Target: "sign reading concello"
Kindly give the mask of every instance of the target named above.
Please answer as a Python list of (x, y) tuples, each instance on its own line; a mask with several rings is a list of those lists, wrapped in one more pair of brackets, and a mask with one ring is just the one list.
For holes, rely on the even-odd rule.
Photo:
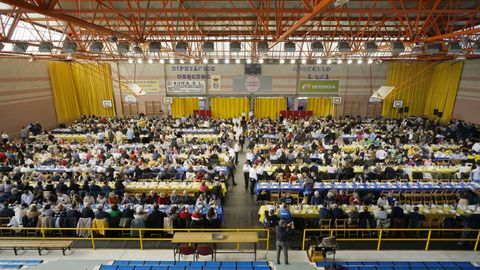
[(167, 91), (168, 93), (177, 94), (183, 94), (181, 93), (190, 94), (201, 94), (205, 93), (205, 81), (184, 81), (171, 80), (167, 81)]
[(301, 93), (338, 93), (339, 87), (339, 81), (337, 80), (300, 80), (299, 83), (298, 88), (298, 92)]

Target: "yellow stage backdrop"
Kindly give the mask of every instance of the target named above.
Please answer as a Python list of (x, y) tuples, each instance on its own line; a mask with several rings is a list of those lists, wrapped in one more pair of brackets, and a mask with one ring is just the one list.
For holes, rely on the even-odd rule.
[(332, 102), (332, 98), (330, 97), (309, 97), (307, 101), (307, 110), (313, 112), (313, 116), (318, 117), (324, 117), (329, 115), (336, 116), (336, 107)]
[(194, 110), (198, 110), (199, 108), (199, 99), (194, 97), (185, 98), (175, 97), (174, 96), (171, 106), (171, 111), (172, 117), (176, 118), (181, 117), (188, 116), (192, 115)]
[(447, 121), (451, 119), (461, 74), (464, 62), (394, 62), (389, 64), (386, 83), (387, 86), (396, 86), (395, 90), (384, 99), (382, 110), (382, 115), (386, 117), (400, 117), (399, 110), (392, 106), (394, 100), (403, 100), (403, 107), (409, 107), (409, 112), (402, 115), (405, 116), (420, 115), (433, 117), (433, 110), (436, 109), (443, 112), (442, 121)]
[[(106, 64), (73, 63), (65, 62), (49, 62), (48, 66), (57, 117), (59, 123), (67, 123), (73, 121), (82, 115), (115, 116), (115, 110), (110, 65)], [(104, 100), (111, 100), (112, 107), (106, 109), (103, 105)]]
[(211, 105), (212, 117), (217, 118), (234, 118), (239, 117), (243, 114), (248, 117), (249, 107), (249, 101), (247, 97), (212, 97), (210, 100)]
[(283, 97), (279, 98), (255, 98), (254, 110), (254, 114), (255, 118), (270, 118), (275, 119), (279, 117), (280, 115), (280, 111), (288, 109), (287, 108), (287, 99)]

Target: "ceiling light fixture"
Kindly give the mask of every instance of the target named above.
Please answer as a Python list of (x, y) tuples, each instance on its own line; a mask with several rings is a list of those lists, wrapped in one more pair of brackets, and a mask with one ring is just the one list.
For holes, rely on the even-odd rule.
[(307, 60), (306, 59), (302, 59), (301, 62), (302, 64), (306, 64), (307, 62)]
[(332, 64), (332, 60), (330, 59), (328, 59), (326, 63), (328, 64)]
[(295, 64), (296, 60), (295, 59), (291, 59), (290, 62), (290, 64)]
[(185, 63), (184, 59), (181, 59), (179, 60), (180, 64), (184, 64)]
[(285, 62), (285, 60), (284, 59), (280, 59), (279, 62), (280, 64), (284, 64)]
[(165, 61), (164, 59), (160, 59), (159, 61), (162, 65), (163, 63), (164, 65)]
[(201, 61), (205, 64), (208, 64), (208, 60), (209, 59), (205, 58)]
[(149, 64), (153, 64), (153, 60), (152, 59), (148, 59), (148, 62)]
[(342, 59), (338, 59), (337, 62), (337, 64), (342, 64), (343, 62), (343, 60)]
[(236, 59), (235, 62), (236, 64), (240, 64), (241, 60), (240, 59)]
[[(132, 64), (134, 62), (133, 59), (129, 58), (131, 59), (128, 59), (128, 63)], [(67, 58), (68, 60), (68, 55)]]
[(353, 62), (353, 60), (352, 59), (348, 59), (347, 64), (352, 64)]
[(142, 64), (143, 62), (143, 60), (142, 59), (138, 59), (137, 62), (138, 64)]
[(225, 64), (229, 64), (230, 62), (230, 58), (229, 60), (228, 58), (224, 60), (224, 62)]
[(368, 59), (368, 62), (366, 63), (371, 64), (373, 63), (373, 60), (372, 59)]
[(264, 62), (264, 60), (263, 59), (259, 59), (258, 62), (259, 64), (263, 64)]
[(362, 64), (363, 62), (363, 60), (362, 59), (358, 59), (357, 62), (357, 64)]
[(246, 62), (247, 64), (251, 64), (252, 62), (252, 60), (251, 59), (247, 59)]
[(214, 64), (218, 64), (219, 62), (219, 60), (218, 59), (214, 59), (213, 62)]
[(317, 59), (316, 63), (318, 64), (322, 64), (322, 59)]
[(169, 59), (169, 63), (172, 64), (174, 64), (175, 63), (175, 59)]
[(189, 60), (190, 64), (194, 64), (195, 62), (195, 60), (196, 59), (192, 58)]

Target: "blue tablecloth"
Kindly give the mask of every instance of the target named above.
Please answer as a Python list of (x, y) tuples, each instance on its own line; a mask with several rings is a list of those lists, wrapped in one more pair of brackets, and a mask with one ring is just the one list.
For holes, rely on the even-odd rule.
[[(318, 182), (314, 184), (314, 190), (329, 190), (333, 189), (340, 190), (388, 191), (432, 191), (436, 190), (443, 191), (458, 191), (470, 189), (480, 189), (480, 184), (472, 182), (470, 183), (438, 183), (434, 184), (426, 183), (368, 183), (333, 183), (335, 184)], [(267, 182), (263, 183), (257, 183), (256, 188), (257, 195), (261, 190), (270, 191), (284, 191), (303, 192), (303, 187), (302, 183), (288, 183)]]

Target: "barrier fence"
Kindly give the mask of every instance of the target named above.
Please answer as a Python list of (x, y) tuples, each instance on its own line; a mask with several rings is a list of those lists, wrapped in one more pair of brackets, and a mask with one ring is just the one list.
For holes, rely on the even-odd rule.
[[(425, 251), (429, 250), (430, 243), (434, 241), (457, 242), (474, 242), (474, 246), (473, 250), (477, 251), (480, 239), (480, 229), (420, 229), (397, 228), (375, 229), (347, 229), (326, 228), (322, 229), (304, 229), (302, 240), (302, 250), (305, 250), (306, 243), (311, 240), (310, 237), (319, 236), (335, 236), (337, 241), (341, 242), (344, 241), (364, 241), (366, 242), (377, 241), (377, 251), (381, 250), (382, 242), (391, 242), (395, 241), (404, 242), (412, 242), (425, 241)], [(462, 233), (463, 232), (468, 232), (471, 236), (463, 238), (445, 237), (446, 234)], [(363, 236), (367, 235), (369, 237), (357, 237), (360, 232)], [(357, 238), (350, 237), (352, 234), (356, 234)], [(403, 235), (409, 237), (399, 237), (396, 235)], [(393, 233), (396, 236), (390, 237)], [(419, 237), (412, 237), (413, 234)], [(339, 235), (343, 235), (343, 237), (339, 237)]]
[[(262, 228), (232, 228), (210, 229), (184, 229), (176, 228), (172, 229), (158, 228), (59, 228), (46, 228), (24, 227), (20, 228), (4, 227), (0, 227), (0, 239), (5, 240), (54, 240), (91, 241), (91, 245), (92, 249), (96, 249), (95, 241), (138, 241), (140, 249), (144, 250), (144, 243), (152, 241), (162, 241), (169, 244), (171, 237), (164, 237), (164, 235), (173, 235), (174, 232), (256, 232), (266, 236), (264, 237), (259, 237), (259, 242), (265, 242), (265, 250), (268, 251), (270, 247), (270, 230)], [(474, 243), (473, 251), (477, 251), (479, 246), (480, 238), (480, 229), (415, 229), (399, 228), (377, 229), (346, 229), (326, 228), (324, 229), (304, 229), (301, 246), (302, 250), (305, 250), (305, 246), (312, 237), (321, 236), (336, 236), (336, 240), (340, 242), (346, 242), (350, 241), (361, 242), (377, 241), (377, 250), (381, 250), (382, 242), (414, 242), (425, 241), (425, 251), (428, 251), (431, 242), (455, 242)], [(449, 234), (458, 234), (463, 232), (470, 234), (469, 236), (464, 238), (453, 237), (445, 237)], [(88, 237), (82, 237), (75, 234), (81, 231), (88, 231)], [(112, 235), (119, 234), (128, 235), (125, 237), (112, 237)], [(236, 249), (240, 251), (240, 243), (236, 243)], [(403, 234), (408, 237), (399, 237), (394, 235), (401, 235)], [(104, 231), (104, 235), (100, 235), (98, 231)]]
[[(265, 242), (265, 250), (269, 251), (270, 232), (268, 229), (258, 228), (231, 228), (209, 229), (195, 229), (191, 228), (187, 229), (173, 228), (124, 228), (55, 228), (23, 227), (19, 228), (5, 227), (0, 227), (0, 239), (5, 240), (62, 240), (83, 241), (87, 240), (91, 241), (92, 249), (96, 249), (95, 241), (139, 241), (140, 249), (144, 250), (144, 242), (153, 241), (163, 241), (168, 243), (173, 239), (170, 237), (152, 237), (155, 235), (159, 236), (168, 234), (172, 236), (174, 232), (250, 232), (264, 233), (265, 237), (258, 237), (259, 242)], [(75, 234), (80, 231), (88, 231), (88, 237), (82, 237)], [(116, 232), (119, 234), (130, 235), (125, 237), (110, 237)], [(237, 242), (236, 249), (240, 251), (240, 243)], [(104, 235), (99, 234), (98, 231), (104, 231)], [(145, 233), (149, 233), (149, 237), (145, 237)], [(131, 236), (133, 233), (135, 236)]]

